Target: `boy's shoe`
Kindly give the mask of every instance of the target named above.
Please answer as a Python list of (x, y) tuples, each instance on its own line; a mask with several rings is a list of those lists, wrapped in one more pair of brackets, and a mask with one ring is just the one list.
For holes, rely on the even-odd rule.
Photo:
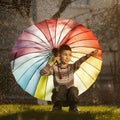
[(79, 109), (76, 107), (70, 107), (69, 110), (69, 112), (74, 112), (79, 113)]

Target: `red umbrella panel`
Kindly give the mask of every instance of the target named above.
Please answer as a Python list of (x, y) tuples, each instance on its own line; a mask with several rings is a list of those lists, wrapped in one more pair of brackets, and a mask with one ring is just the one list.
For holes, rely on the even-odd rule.
[(49, 101), (51, 101), (52, 90), (54, 87), (53, 81), (53, 77), (52, 75), (48, 76), (41, 76), (40, 74), (40, 70), (51, 60), (53, 47), (54, 48), (59, 48), (62, 44), (66, 44), (70, 46), (72, 50), (72, 58), (70, 63), (74, 63), (77, 60), (93, 51), (97, 49), (98, 53), (93, 57), (92, 56), (83, 63), (82, 64), (79, 69), (75, 72), (74, 77), (74, 84), (79, 90), (79, 95), (83, 93), (85, 91), (96, 81), (97, 77), (100, 72), (102, 63), (102, 51), (98, 40), (94, 34), (89, 29), (82, 25), (72, 20), (66, 19), (62, 19), (58, 18), (56, 19), (51, 19), (42, 21), (31, 26), (24, 30), (20, 36), (19, 36), (14, 45), (12, 50), (11, 63), (12, 72), (15, 78), (16, 82), (20, 85), (22, 89), (29, 93), (29, 94), (42, 100)]

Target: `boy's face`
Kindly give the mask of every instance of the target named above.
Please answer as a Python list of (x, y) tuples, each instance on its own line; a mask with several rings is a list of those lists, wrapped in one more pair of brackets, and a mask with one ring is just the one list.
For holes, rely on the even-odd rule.
[(70, 62), (72, 53), (70, 50), (63, 50), (60, 55), (61, 62), (64, 64), (68, 64)]

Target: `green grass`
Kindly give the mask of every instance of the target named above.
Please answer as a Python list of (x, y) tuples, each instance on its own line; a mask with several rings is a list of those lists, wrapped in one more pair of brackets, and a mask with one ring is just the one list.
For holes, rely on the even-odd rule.
[(63, 111), (65, 112), (56, 112), (54, 113), (50, 112), (52, 106), (48, 105), (0, 105), (0, 120), (120, 120), (120, 107), (118, 106), (78, 106), (79, 110), (80, 108), (80, 113), (69, 113), (68, 111), (68, 107), (63, 107)]

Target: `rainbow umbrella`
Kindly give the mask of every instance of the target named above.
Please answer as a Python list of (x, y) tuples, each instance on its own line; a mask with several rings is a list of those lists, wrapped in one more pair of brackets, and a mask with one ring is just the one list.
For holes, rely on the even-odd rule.
[(15, 78), (16, 82), (20, 85), (22, 89), (29, 93), (31, 95), (42, 100), (49, 101), (51, 101), (52, 90), (54, 86), (53, 81), (53, 77), (52, 75), (48, 76), (41, 76), (40, 74), (40, 70), (51, 60), (52, 56), (52, 52), (53, 48), (59, 48), (60, 45), (65, 44), (69, 45), (72, 49), (72, 58), (70, 63), (74, 62), (83, 56), (87, 55), (88, 54), (98, 48), (98, 52), (94, 57), (92, 56), (83, 63), (81, 65), (79, 69), (75, 72), (74, 77), (74, 84), (79, 90), (79, 95), (81, 94), (89, 88), (95, 81), (101, 69), (102, 61), (102, 51), (97, 38), (95, 36), (91, 31), (82, 25), (78, 23), (68, 19), (63, 19), (57, 18), (59, 19), (55, 19), (45, 20), (41, 22), (35, 24), (29, 27), (23, 31), (23, 32), (16, 41), (14, 46), (12, 50), (11, 60), (11, 64), (12, 72)]

